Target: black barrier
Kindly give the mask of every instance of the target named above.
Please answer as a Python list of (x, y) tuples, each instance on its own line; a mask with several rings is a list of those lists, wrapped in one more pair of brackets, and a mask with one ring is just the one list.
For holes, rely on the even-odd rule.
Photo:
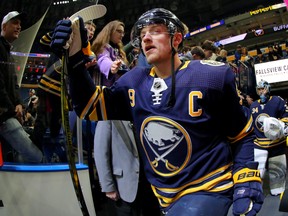
[(229, 64), (235, 74), (237, 86), (240, 91), (245, 94), (254, 95), (256, 94), (256, 89), (255, 91), (256, 85), (256, 78), (254, 69), (253, 64), (247, 61), (238, 61), (238, 65), (230, 63)]

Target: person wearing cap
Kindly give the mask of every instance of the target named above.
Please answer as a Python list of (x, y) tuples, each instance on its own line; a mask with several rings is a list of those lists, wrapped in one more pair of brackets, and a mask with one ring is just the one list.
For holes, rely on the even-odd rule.
[(15, 40), (18, 39), (21, 29), (21, 21), (24, 17), (25, 15), (16, 11), (11, 11), (13, 12), (10, 12), (3, 18), (1, 26), (1, 36), (5, 37), (6, 40), (10, 43), (11, 43)]
[(235, 75), (230, 67), (221, 62), (206, 60), (181, 61), (177, 52), (182, 45), (184, 28), (182, 23), (174, 13), (162, 8), (154, 8), (141, 15), (134, 25), (134, 42), (140, 47), (148, 62), (154, 66), (150, 69), (136, 66), (117, 80), (112, 87), (95, 86), (88, 74), (83, 61), (84, 54), (81, 50), (87, 38), (81, 37), (79, 25), (81, 18), (77, 18), (69, 25), (59, 25), (55, 32), (51, 45), (59, 48), (65, 45), (67, 41), (60, 42), (57, 37), (60, 33), (69, 35), (72, 29), (74, 38), (69, 42), (68, 59), (68, 74), (73, 107), (80, 118), (87, 118), (91, 120), (119, 119), (132, 121), (135, 126), (136, 134), (140, 141), (138, 147), (144, 168), (145, 174), (164, 214), (168, 216), (195, 216), (204, 215), (223, 216), (228, 214), (229, 208), (233, 203), (233, 214), (255, 216), (261, 208), (264, 198), (258, 166), (254, 159), (254, 153), (252, 117), (248, 109), (243, 109), (239, 102), (239, 98), (235, 82)]
[(21, 30), (21, 22), (23, 18), (23, 14), (16, 11), (9, 12), (3, 19), (1, 25), (0, 48), (0, 139), (8, 149), (8, 144), (17, 152), (17, 156), (14, 160), (18, 162), (32, 162), (37, 163), (42, 161), (43, 155), (41, 151), (36, 147), (27, 134), (20, 123), (23, 118), (23, 109), (19, 91), (19, 86), (17, 83), (17, 76), (10, 51), (12, 46), (12, 42), (18, 38)]

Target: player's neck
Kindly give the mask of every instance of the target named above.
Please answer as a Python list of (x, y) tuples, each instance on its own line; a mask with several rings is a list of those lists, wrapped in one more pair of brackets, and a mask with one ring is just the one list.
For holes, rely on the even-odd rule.
[[(171, 76), (171, 59), (168, 60), (170, 61), (163, 62), (156, 64), (155, 65), (155, 72), (157, 76), (158, 77), (164, 79), (170, 76)], [(174, 71), (176, 71), (181, 64), (182, 63), (180, 59), (178, 58), (174, 58), (175, 63), (174, 66)]]

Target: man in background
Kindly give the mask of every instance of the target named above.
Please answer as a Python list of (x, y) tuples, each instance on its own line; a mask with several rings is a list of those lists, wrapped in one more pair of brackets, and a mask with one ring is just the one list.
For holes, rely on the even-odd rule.
[(9, 144), (12, 148), (16, 150), (18, 154), (15, 161), (20, 162), (41, 162), (43, 156), (41, 151), (35, 146), (23, 128), (21, 124), (23, 120), (23, 109), (19, 91), (20, 87), (17, 83), (17, 77), (12, 57), (10, 53), (12, 42), (18, 39), (21, 29), (21, 22), (24, 15), (15, 11), (10, 12), (3, 18), (1, 26), (0, 47), (0, 138), (4, 143), (4, 149), (6, 144)]

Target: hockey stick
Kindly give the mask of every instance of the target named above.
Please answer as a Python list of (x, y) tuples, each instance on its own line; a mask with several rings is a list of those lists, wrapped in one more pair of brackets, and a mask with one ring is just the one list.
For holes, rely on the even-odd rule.
[(67, 50), (62, 59), (62, 63), (61, 84), (61, 102), (62, 124), (65, 132), (66, 144), (67, 157), (71, 176), (74, 188), (83, 216), (89, 216), (89, 212), (85, 202), (80, 183), (77, 171), (75, 164), (75, 160), (73, 152), (72, 136), (69, 124), (69, 112), (68, 101), (68, 97), (65, 79), (65, 76), (68, 75), (67, 66), (68, 55)]
[(107, 10), (105, 6), (101, 4), (97, 4), (96, 2), (96, 5), (89, 6), (79, 11), (78, 11), (69, 17), (69, 18), (71, 21), (75, 19), (78, 16), (82, 17), (83, 21), (85, 22), (91, 20), (97, 19), (102, 17), (106, 14)]

